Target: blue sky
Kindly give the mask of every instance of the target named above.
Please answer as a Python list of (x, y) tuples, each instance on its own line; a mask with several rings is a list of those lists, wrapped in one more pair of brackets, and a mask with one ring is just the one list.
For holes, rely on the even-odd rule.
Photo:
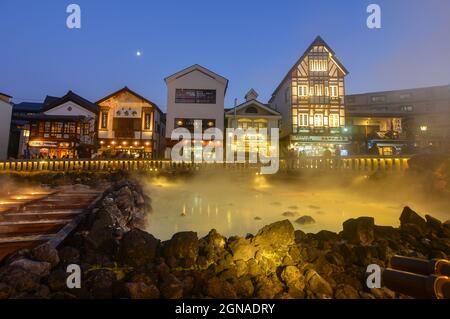
[[(225, 1), (207, 0), (124, 1), (114, 0), (50, 0), (44, 1), (0, 0), (0, 71), (0, 91), (13, 96), (17, 102), (25, 100), (41, 100), (47, 95), (61, 95), (70, 90), (94, 101), (126, 85), (165, 109), (167, 93), (163, 78), (194, 63), (200, 64), (229, 79), (229, 87), (226, 97), (226, 106), (231, 106), (236, 97), (241, 101), (248, 89), (253, 88), (260, 93), (260, 100), (266, 102), (277, 85), (286, 73), (317, 35), (321, 35), (335, 51), (337, 56), (350, 72), (346, 80), (347, 93), (353, 93), (444, 84), (450, 84), (450, 0), (317, 0), (277, 1), (229, 0)], [(81, 6), (82, 29), (72, 31), (66, 27), (66, 6), (74, 2)], [(368, 29), (366, 7), (371, 3), (380, 4), (382, 11), (382, 29)], [(135, 56), (138, 50), (143, 54), (139, 57)]]

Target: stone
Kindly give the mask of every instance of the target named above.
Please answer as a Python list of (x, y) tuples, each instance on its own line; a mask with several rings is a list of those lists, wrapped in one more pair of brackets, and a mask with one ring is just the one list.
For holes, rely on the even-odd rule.
[(71, 246), (65, 246), (59, 250), (59, 254), (60, 262), (65, 265), (72, 264), (79, 264), (80, 260), (80, 254), (79, 250)]
[(259, 299), (273, 299), (284, 291), (284, 287), (282, 283), (277, 279), (276, 275), (272, 275), (270, 276), (260, 276), (256, 278), (255, 297)]
[(13, 267), (17, 267), (21, 268), (26, 271), (36, 275), (40, 277), (44, 277), (50, 275), (51, 265), (49, 262), (41, 262), (28, 259), (24, 258), (14, 261), (9, 265)]
[(130, 265), (136, 267), (141, 267), (153, 262), (157, 254), (158, 248), (160, 244), (159, 240), (152, 235), (146, 232), (139, 229), (132, 229), (124, 235), (120, 242), (119, 255), (119, 261), (124, 264)]
[(314, 270), (310, 269), (305, 272), (306, 289), (312, 293), (316, 296), (320, 298), (331, 298), (333, 294), (333, 290), (330, 284), (323, 278)]
[(349, 219), (343, 223), (343, 230), (342, 234), (345, 239), (350, 242), (355, 243), (370, 244), (374, 239), (374, 217), (360, 217), (355, 219)]
[(148, 285), (143, 282), (131, 282), (125, 284), (127, 290), (130, 298), (133, 299), (157, 299), (160, 297), (160, 293), (156, 286), (152, 285)]
[(5, 268), (3, 268), (0, 274), (0, 281), (7, 285), (17, 292), (29, 292), (37, 290), (40, 285), (40, 277), (37, 275), (27, 271), (19, 267), (14, 267), (10, 265)]
[(281, 274), (281, 278), (285, 284), (289, 286), (292, 283), (299, 280), (304, 280), (304, 276), (301, 273), (299, 269), (295, 266), (287, 266), (282, 270)]
[(240, 260), (247, 261), (250, 259), (255, 257), (256, 249), (250, 242), (249, 240), (241, 238), (237, 238), (239, 239), (230, 242), (228, 246), (231, 251), (233, 256), (233, 260)]
[(47, 243), (39, 245), (31, 250), (31, 258), (37, 261), (43, 262), (47, 262), (51, 264), (51, 267), (54, 267), (59, 263), (60, 259), (58, 253), (58, 251), (48, 243)]
[(294, 234), (295, 238), (295, 241), (296, 243), (300, 243), (302, 241), (306, 238), (306, 233), (301, 230), (295, 230)]
[(313, 217), (312, 217), (308, 215), (305, 215), (300, 217), (296, 220), (295, 221), (296, 223), (302, 225), (307, 225), (316, 223), (316, 222)]
[(191, 267), (196, 261), (198, 256), (199, 250), (199, 241), (196, 232), (187, 231), (185, 232), (181, 232), (174, 234), (171, 240), (167, 241), (164, 246), (163, 251), (164, 257), (168, 259), (174, 261), (169, 266), (176, 266), (180, 260), (181, 266), (187, 268)]
[(420, 231), (420, 235), (422, 235), (426, 233), (427, 229), (427, 222), (419, 215), (414, 211), (407, 206), (404, 208), (400, 217), (400, 228), (403, 230), (408, 231), (407, 225), (411, 224), (416, 226), (415, 228)]
[(69, 288), (67, 288), (67, 280), (68, 274), (64, 269), (58, 268), (52, 271), (49, 276), (47, 280), (47, 283), (51, 291), (57, 292), (60, 291), (64, 291)]
[(335, 298), (338, 299), (359, 299), (360, 297), (358, 291), (353, 287), (349, 285), (343, 284), (339, 284), (336, 288), (335, 294)]
[(441, 230), (443, 225), (442, 226), (442, 222), (435, 218), (427, 214), (428, 215), (425, 215), (426, 222), (429, 228), (437, 232)]
[(11, 287), (4, 283), (0, 283), (0, 300), (7, 299), (10, 297), (12, 291)]
[(252, 243), (256, 245), (260, 245), (280, 247), (292, 245), (295, 241), (294, 228), (289, 220), (285, 220), (276, 222), (265, 226), (260, 230), (258, 232), (254, 238), (252, 238)]
[(206, 285), (206, 292), (205, 290), (206, 295), (213, 298), (224, 299), (233, 299), (237, 298), (237, 296), (234, 287), (228, 282), (217, 277), (212, 277), (214, 278), (209, 279)]
[(344, 266), (345, 264), (345, 262), (344, 257), (336, 252), (329, 251), (331, 252), (327, 252), (325, 256), (326, 260), (331, 264), (333, 264), (337, 266)]
[(94, 269), (87, 272), (85, 281), (84, 281), (88, 291), (90, 292), (92, 298), (99, 299), (111, 299), (113, 296), (113, 286), (116, 280), (116, 275), (113, 271), (106, 269)]
[(282, 215), (282, 216), (289, 217), (293, 217), (297, 216), (297, 213), (295, 212), (289, 211), (285, 211), (287, 212), (283, 212)]
[(183, 296), (183, 283), (177, 278), (173, 275), (171, 274), (165, 278), (161, 286), (160, 287), (161, 296), (164, 298), (169, 299), (181, 299)]
[(316, 234), (314, 234), (314, 238), (317, 240), (322, 241), (335, 241), (339, 239), (339, 235), (337, 233), (325, 230), (321, 230), (323, 231), (320, 231)]
[(249, 278), (238, 278), (233, 284), (234, 289), (236, 293), (239, 298), (250, 298), (253, 296), (254, 292), (254, 286), (252, 282)]

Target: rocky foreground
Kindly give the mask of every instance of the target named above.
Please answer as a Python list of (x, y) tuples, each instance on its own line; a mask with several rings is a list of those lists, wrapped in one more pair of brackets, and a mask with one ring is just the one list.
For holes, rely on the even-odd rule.
[[(447, 258), (450, 254), (450, 224), (441, 222), (430, 216), (423, 218), (406, 206), (400, 216), (401, 228), (374, 225), (374, 218), (362, 217), (346, 221), (343, 225), (343, 231), (338, 234), (328, 231), (322, 231), (316, 234), (307, 234), (294, 228), (288, 219), (265, 226), (255, 235), (225, 238), (212, 229), (205, 238), (199, 238), (195, 232), (181, 232), (174, 235), (171, 240), (162, 242), (143, 230), (146, 214), (151, 210), (150, 201), (138, 184), (130, 181), (121, 181), (106, 191), (101, 199), (74, 233), (57, 249), (45, 244), (30, 250), (19, 251), (5, 260), (0, 269), (0, 299), (9, 298), (370, 298), (404, 298), (386, 288), (368, 289), (365, 285), (364, 275), (367, 265), (375, 263), (383, 267), (388, 265), (390, 257), (397, 254), (427, 258)], [(81, 288), (69, 289), (66, 284), (67, 268), (71, 264), (79, 264), (82, 270)]]

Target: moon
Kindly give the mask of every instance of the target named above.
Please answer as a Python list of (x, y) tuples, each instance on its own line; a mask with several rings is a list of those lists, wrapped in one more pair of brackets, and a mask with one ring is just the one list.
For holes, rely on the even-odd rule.
[(141, 55), (141, 51), (137, 51), (136, 54), (136, 56), (140, 57)]

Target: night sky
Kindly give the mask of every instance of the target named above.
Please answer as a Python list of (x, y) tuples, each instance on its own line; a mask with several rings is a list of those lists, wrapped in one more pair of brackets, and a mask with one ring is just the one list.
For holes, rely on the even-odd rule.
[[(64, 0), (44, 1), (0, 0), (0, 91), (13, 96), (15, 102), (28, 101), (42, 101), (46, 94), (59, 96), (71, 90), (94, 102), (126, 85), (165, 109), (167, 92), (163, 78), (197, 62), (230, 80), (226, 98), (226, 107), (231, 106), (236, 97), (240, 102), (251, 87), (260, 93), (260, 100), (266, 102), (277, 85), (317, 35), (321, 35), (333, 49), (340, 60), (350, 72), (346, 80), (347, 93), (354, 93), (446, 84), (450, 84), (450, 1), (446, 0), (339, 0), (307, 1), (193, 0), (173, 1)], [(366, 6), (371, 3), (378, 3), (382, 9), (382, 29), (372, 30), (366, 27)], [(78, 30), (66, 28), (66, 8), (71, 2), (81, 5), (82, 28)]]

